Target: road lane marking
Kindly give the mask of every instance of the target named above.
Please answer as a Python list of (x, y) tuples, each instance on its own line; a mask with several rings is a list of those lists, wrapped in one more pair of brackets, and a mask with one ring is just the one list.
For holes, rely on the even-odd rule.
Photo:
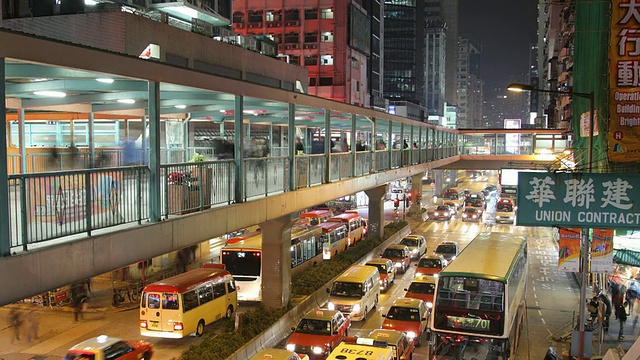
[[(534, 298), (538, 299), (537, 298), (537, 294), (534, 293)], [(534, 289), (534, 291), (535, 291), (535, 290)]]
[(542, 314), (541, 310), (538, 310), (539, 315), (542, 316)]
[(545, 325), (546, 325), (546, 323), (544, 319), (545, 318), (541, 318), (541, 322)]
[(553, 334), (547, 327), (546, 329), (551, 337)]
[(533, 290), (535, 293), (536, 289), (535, 286), (533, 286)]

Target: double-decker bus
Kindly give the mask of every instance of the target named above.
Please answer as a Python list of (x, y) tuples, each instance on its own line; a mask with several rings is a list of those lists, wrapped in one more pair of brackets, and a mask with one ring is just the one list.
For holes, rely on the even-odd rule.
[(217, 264), (205, 264), (202, 268), (193, 270), (147, 285), (143, 290), (140, 305), (140, 332), (143, 336), (167, 338), (181, 338), (190, 334), (197, 336), (202, 336), (205, 326), (224, 317), (230, 318), (237, 307), (237, 294), (234, 280), (229, 272), (225, 270), (223, 265)]
[(329, 222), (335, 222), (344, 224), (347, 228), (348, 233), (347, 240), (347, 245), (350, 246), (354, 245), (356, 242), (362, 240), (366, 234), (367, 230), (367, 225), (365, 220), (355, 211), (348, 211), (338, 215), (337, 215), (326, 221)]
[(323, 260), (328, 260), (335, 256), (340, 252), (347, 250), (348, 246), (347, 243), (348, 231), (346, 225), (339, 222), (326, 222), (319, 225), (321, 226), (322, 232), (321, 238), (323, 250)]
[(525, 315), (525, 293), (527, 277), (527, 247), (525, 238), (505, 233), (481, 233), (438, 275), (433, 312), (431, 319), (432, 338), (430, 351), (431, 359), (509, 359), (515, 358), (515, 351), (519, 342), (520, 331)]
[[(221, 250), (221, 257), (220, 262), (225, 265), (236, 281), (238, 289), (238, 300), (243, 301), (262, 301), (261, 289), (262, 279), (262, 232), (258, 231), (229, 239), (226, 244)], [(322, 244), (321, 240), (322, 230), (319, 226), (293, 226), (291, 230), (291, 265), (292, 269), (304, 268), (306, 264), (312, 265), (314, 261), (322, 261)]]

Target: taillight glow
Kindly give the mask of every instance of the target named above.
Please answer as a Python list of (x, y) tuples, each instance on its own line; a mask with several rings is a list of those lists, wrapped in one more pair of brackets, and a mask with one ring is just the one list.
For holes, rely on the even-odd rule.
[(173, 325), (174, 331), (179, 331), (183, 330), (183, 323), (181, 322), (174, 322)]
[(143, 328), (147, 328), (147, 321), (145, 320), (140, 320), (140, 327)]

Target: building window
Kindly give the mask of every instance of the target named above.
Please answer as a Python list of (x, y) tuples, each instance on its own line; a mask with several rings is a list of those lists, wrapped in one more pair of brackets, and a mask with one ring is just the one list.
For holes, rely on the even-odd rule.
[(321, 77), (319, 80), (319, 86), (329, 86), (333, 85), (333, 78), (331, 77)]
[(305, 60), (304, 65), (307, 66), (314, 66), (318, 65), (318, 56), (316, 55), (311, 55), (309, 56), (305, 56)]
[(351, 60), (351, 67), (354, 69), (358, 69), (360, 68), (360, 64), (357, 58), (352, 57)]
[(292, 55), (290, 55), (289, 58), (289, 63), (292, 64), (300, 66), (300, 56)]
[(317, 79), (315, 78), (309, 78), (309, 86), (316, 86), (317, 84)]
[(332, 19), (334, 18), (334, 14), (332, 9), (330, 8), (328, 9), (321, 9), (321, 18), (324, 19)]
[(321, 41), (324, 42), (333, 42), (333, 32), (324, 32), (321, 37)]
[(322, 55), (320, 59), (321, 59), (321, 65), (333, 65), (333, 59), (332, 55)]
[(318, 9), (316, 8), (312, 9), (305, 9), (305, 19), (309, 20), (312, 19), (318, 19)]
[(318, 40), (318, 32), (306, 32), (305, 35), (304, 42), (307, 43), (316, 43)]
[(295, 44), (299, 43), (299, 33), (295, 32), (291, 32), (293, 33), (289, 33), (285, 34), (284, 43), (289, 43), (287, 44), (295, 43)]
[(275, 15), (273, 11), (266, 11), (265, 16), (265, 21), (269, 22), (271, 21), (275, 21)]
[(244, 23), (244, 13), (240, 12), (234, 12), (233, 17), (233, 23)]
[(285, 10), (285, 20), (291, 20), (295, 21), (300, 20), (300, 10), (296, 9), (289, 9)]

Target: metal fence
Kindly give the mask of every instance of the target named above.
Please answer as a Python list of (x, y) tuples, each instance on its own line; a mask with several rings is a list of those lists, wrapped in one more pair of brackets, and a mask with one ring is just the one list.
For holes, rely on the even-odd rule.
[(80, 170), (32, 174), (10, 175), (9, 180), (10, 217), (11, 231), (11, 246), (27, 249), (27, 245), (73, 234), (89, 233), (93, 230), (127, 223), (140, 222), (148, 217), (147, 209), (143, 204), (148, 204), (148, 167), (128, 167), (126, 168), (115, 168)]

